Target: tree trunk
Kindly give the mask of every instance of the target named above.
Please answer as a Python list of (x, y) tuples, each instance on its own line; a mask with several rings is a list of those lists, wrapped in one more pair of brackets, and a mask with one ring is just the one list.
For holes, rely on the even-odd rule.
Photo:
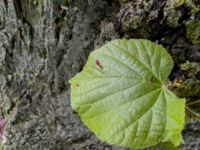
[[(6, 120), (6, 124), (4, 132), (3, 149), (8, 150), (12, 149), (21, 150), (103, 150), (125, 150), (101, 142), (84, 126), (79, 117), (70, 107), (70, 96), (69, 98), (70, 86), (67, 81), (82, 69), (90, 52), (96, 48), (113, 39), (120, 38), (145, 38), (164, 45), (172, 56), (176, 64), (171, 76), (172, 81), (182, 75), (179, 65), (187, 60), (191, 61), (200, 62), (200, 24), (198, 21), (200, 18), (200, 14), (198, 10), (198, 1), (181, 3), (176, 2), (176, 4), (171, 0), (83, 0), (0, 0), (0, 107), (1, 113)], [(200, 127), (200, 123), (192, 122), (186, 128), (184, 134), (185, 142), (184, 149), (199, 149)]]

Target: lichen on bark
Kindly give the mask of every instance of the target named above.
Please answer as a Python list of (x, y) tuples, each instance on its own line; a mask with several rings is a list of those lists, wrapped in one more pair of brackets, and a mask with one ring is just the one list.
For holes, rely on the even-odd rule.
[(198, 20), (188, 20), (190, 21), (186, 22), (186, 35), (189, 40), (194, 44), (196, 44), (200, 43), (200, 21)]

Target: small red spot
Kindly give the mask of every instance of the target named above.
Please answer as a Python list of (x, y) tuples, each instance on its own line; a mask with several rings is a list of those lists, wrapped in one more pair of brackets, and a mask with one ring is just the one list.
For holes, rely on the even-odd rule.
[(98, 65), (102, 70), (103, 68), (103, 67), (98, 59), (97, 61), (96, 59), (96, 65)]
[(100, 65), (100, 64), (99, 60), (96, 60), (96, 64), (99, 65)]

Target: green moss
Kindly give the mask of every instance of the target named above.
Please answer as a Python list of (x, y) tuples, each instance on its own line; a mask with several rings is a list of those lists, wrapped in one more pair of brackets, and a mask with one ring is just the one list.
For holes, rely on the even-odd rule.
[(191, 20), (187, 22), (186, 25), (186, 36), (193, 44), (197, 44), (200, 43), (200, 21), (198, 20)]
[(134, 16), (130, 19), (133, 19), (131, 21), (131, 25), (133, 29), (137, 29), (141, 24), (142, 22), (142, 18), (139, 16)]
[(191, 10), (196, 11), (194, 10), (199, 10), (199, 6), (193, 1), (195, 0), (175, 0), (173, 1), (172, 2), (174, 7), (176, 8), (181, 6), (184, 5), (187, 7), (191, 8)]
[(144, 0), (143, 2), (143, 6), (145, 11), (149, 11), (153, 5), (153, 2), (155, 1), (151, 0)]
[(192, 0), (170, 0), (172, 1), (167, 1), (166, 5), (164, 9), (164, 14), (167, 18), (166, 17), (167, 22), (166, 20), (167, 25), (169, 25), (171, 27), (177, 27), (179, 23), (180, 18), (184, 15), (181, 12), (180, 8), (184, 6), (185, 8), (186, 6), (188, 10), (189, 10), (192, 15), (193, 16), (197, 14), (200, 10), (200, 6), (197, 4)]
[(170, 90), (174, 92), (177, 96), (181, 97), (185, 97), (189, 99), (196, 97), (194, 98), (200, 97), (200, 80), (194, 79), (185, 79), (184, 77), (180, 77), (176, 79), (170, 84), (168, 82), (167, 86)]
[(179, 23), (179, 20), (181, 16), (181, 12), (178, 10), (173, 9), (168, 13), (167, 22), (166, 21), (167, 25), (169, 25), (171, 27), (177, 27)]
[(183, 5), (185, 1), (186, 0), (175, 0), (174, 3), (174, 7), (179, 7)]
[(198, 74), (200, 71), (200, 64), (195, 62), (191, 62), (187, 61), (186, 63), (180, 65), (181, 69), (187, 72), (187, 76), (191, 77), (189, 78), (194, 78), (194, 76)]
[(191, 13), (195, 15), (197, 13), (200, 11), (200, 9), (199, 5), (196, 4), (192, 1), (194, 0), (185, 0), (185, 3), (186, 7), (190, 8)]
[(196, 74), (197, 76), (200, 72), (200, 65), (199, 63), (191, 62), (187, 61), (187, 62), (180, 65), (181, 69), (185, 71), (186, 71), (187, 76), (180, 76), (176, 78), (173, 82), (168, 82), (166, 83), (167, 87), (173, 91), (177, 95), (181, 97), (187, 97), (190, 102), (191, 97), (192, 98), (196, 98), (200, 97), (200, 80), (196, 78)]

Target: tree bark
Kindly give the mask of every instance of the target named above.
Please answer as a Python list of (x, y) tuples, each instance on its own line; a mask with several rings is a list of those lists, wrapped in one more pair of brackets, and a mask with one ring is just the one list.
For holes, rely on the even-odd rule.
[[(190, 28), (186, 26), (192, 22), (200, 20), (200, 12), (196, 10), (198, 5), (197, 1), (180, 4), (175, 4), (170, 0), (137, 0), (133, 1), (121, 0), (0, 0), (0, 110), (6, 121), (3, 144), (3, 149), (8, 150), (12, 149), (27, 150), (31, 149), (44, 150), (118, 150), (124, 150), (124, 148), (118, 148), (99, 141), (83, 124), (77, 114), (70, 108), (70, 86), (67, 81), (82, 69), (90, 52), (96, 48), (113, 39), (120, 38), (145, 38), (164, 45), (172, 56), (176, 64), (171, 76), (172, 80), (182, 76), (179, 65), (187, 60), (198, 62), (200, 61), (200, 32), (195, 32), (197, 27)], [(199, 148), (200, 123), (195, 122), (188, 124), (185, 130), (184, 135), (186, 142), (184, 146), (185, 149)], [(195, 39), (190, 39), (190, 34), (194, 32), (198, 34)]]

